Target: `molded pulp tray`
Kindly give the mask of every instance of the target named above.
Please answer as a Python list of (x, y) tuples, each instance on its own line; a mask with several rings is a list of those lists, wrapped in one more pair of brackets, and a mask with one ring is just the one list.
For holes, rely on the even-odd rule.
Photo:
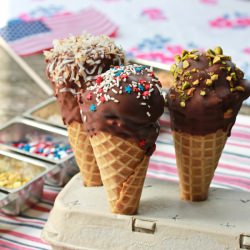
[(226, 250), (250, 249), (250, 193), (246, 192), (214, 188), (211, 188), (209, 199), (203, 202), (187, 202), (179, 199), (179, 191), (178, 184), (156, 179), (146, 179), (143, 191), (138, 215), (130, 216), (112, 214), (109, 209), (105, 193), (104, 187), (83, 187), (80, 174), (76, 174), (59, 194), (56, 199), (48, 220), (42, 233), (42, 238), (52, 245), (53, 249), (61, 249), (66, 250), (70, 249), (121, 250), (136, 250), (140, 249), (147, 250), (190, 250)]
[(38, 138), (44, 136), (49, 136), (53, 138), (61, 141), (68, 144), (67, 132), (66, 130), (56, 127), (51, 126), (27, 119), (18, 117), (10, 121), (0, 128), (0, 145), (3, 150), (7, 150), (21, 154), (38, 159), (42, 161), (45, 161), (55, 166), (54, 170), (49, 172), (46, 176), (46, 182), (49, 184), (61, 186), (65, 184), (73, 175), (79, 171), (74, 157), (73, 152), (61, 159), (50, 159), (44, 156), (41, 156), (37, 154), (28, 152), (15, 147), (11, 145), (11, 142), (26, 140), (27, 135), (31, 135), (33, 139), (34, 138)]

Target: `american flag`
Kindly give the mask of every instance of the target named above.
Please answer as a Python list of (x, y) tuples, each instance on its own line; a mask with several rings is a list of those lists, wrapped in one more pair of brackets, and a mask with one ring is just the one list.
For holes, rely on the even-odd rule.
[(51, 17), (47, 17), (40, 20), (30, 21), (24, 21), (20, 20), (11, 22), (5, 27), (0, 30), (0, 34), (9, 44), (17, 54), (24, 56), (40, 52), (44, 50), (52, 47), (52, 41), (55, 39), (61, 39), (71, 35), (78, 35), (86, 32), (95, 35), (103, 34), (114, 37), (118, 29), (117, 25), (110, 20), (102, 13), (92, 8), (88, 8), (76, 13), (71, 13), (63, 15), (56, 15)]

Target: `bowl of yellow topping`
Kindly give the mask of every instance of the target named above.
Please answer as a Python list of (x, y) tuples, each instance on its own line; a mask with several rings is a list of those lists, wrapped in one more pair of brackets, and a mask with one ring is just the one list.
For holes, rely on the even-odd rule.
[(43, 190), (45, 176), (52, 168), (49, 163), (37, 160), (30, 157), (24, 156), (13, 152), (7, 151), (0, 149), (0, 211), (8, 214), (15, 215), (32, 206), (41, 198)]

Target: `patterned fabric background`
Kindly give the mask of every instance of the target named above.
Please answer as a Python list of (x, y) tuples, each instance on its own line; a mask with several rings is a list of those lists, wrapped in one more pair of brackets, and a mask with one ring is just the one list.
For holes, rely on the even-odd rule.
[[(73, 14), (87, 7), (91, 7), (104, 14), (110, 19), (110, 21), (117, 25), (119, 30), (115, 33), (117, 42), (126, 50), (128, 56), (156, 61), (169, 64), (173, 62), (173, 56), (184, 49), (191, 49), (195, 48), (202, 49), (212, 48), (219, 45), (223, 47), (225, 53), (232, 56), (235, 63), (245, 72), (246, 78), (250, 79), (250, 2), (246, 0), (191, 0), (187, 1), (177, 0), (173, 1), (169, 0), (160, 0), (153, 2), (150, 0), (88, 0), (80, 1), (74, 0), (68, 1), (64, 0), (60, 1), (46, 0), (2, 0), (1, 9), (3, 13), (0, 17), (0, 27), (4, 27), (7, 21), (27, 21), (42, 20), (52, 16)], [(66, 30), (65, 37), (69, 31)]]
[(46, 0), (1, 0), (1, 12), (5, 13), (0, 18), (0, 27), (3, 27), (7, 21), (19, 20), (28, 21), (40, 19), (60, 14), (67, 14), (78, 11), (87, 7), (92, 7), (107, 15), (111, 20), (118, 25), (119, 30), (116, 36), (117, 42), (121, 44), (127, 51), (128, 55), (168, 63), (173, 62), (173, 55), (180, 52), (183, 49), (190, 49), (195, 48), (204, 49), (221, 45), (227, 54), (231, 55), (236, 63), (246, 72), (246, 76), (250, 79), (250, 3), (246, 0), (191, 0), (187, 1), (177, 0), (173, 1), (169, 0), (160, 0), (153, 2), (150, 0), (90, 0), (79, 1), (75, 0), (68, 1), (64, 0), (60, 1)]

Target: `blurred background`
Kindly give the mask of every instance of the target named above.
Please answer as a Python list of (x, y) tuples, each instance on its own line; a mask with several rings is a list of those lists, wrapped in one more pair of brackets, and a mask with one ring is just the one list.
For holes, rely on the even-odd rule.
[[(94, 34), (105, 34), (114, 38), (125, 50), (128, 58), (136, 58), (161, 63), (165, 66), (173, 63), (173, 57), (184, 49), (202, 49), (213, 48), (219, 45), (224, 49), (225, 54), (231, 55), (234, 61), (245, 73), (245, 77), (250, 79), (250, 2), (246, 0), (191, 0), (187, 1), (177, 0), (160, 0), (156, 1), (146, 0), (87, 0), (81, 1), (73, 0), (69, 1), (63, 0), (59, 1), (51, 0), (2, 0), (0, 14), (0, 35), (8, 44), (35, 72), (49, 86), (44, 73), (43, 50), (51, 48), (53, 40), (86, 32)], [(6, 121), (11, 117), (21, 113), (48, 97), (49, 93), (38, 87), (34, 82), (1, 47), (0, 55), (2, 61), (0, 69), (1, 98), (0, 109), (0, 122)], [(244, 104), (250, 104), (249, 99)]]

